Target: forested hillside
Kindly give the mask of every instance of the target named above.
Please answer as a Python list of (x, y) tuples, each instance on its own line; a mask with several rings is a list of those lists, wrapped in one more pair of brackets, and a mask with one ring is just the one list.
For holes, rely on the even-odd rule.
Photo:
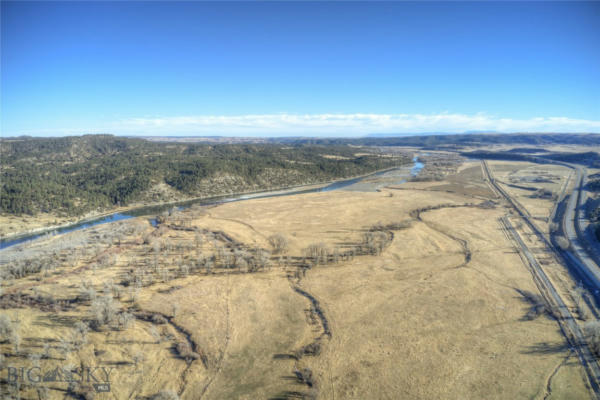
[(483, 134), (452, 134), (372, 137), (356, 138), (294, 138), (272, 139), (277, 141), (292, 143), (331, 144), (346, 144), (376, 146), (417, 146), (425, 148), (452, 148), (459, 149), (465, 147), (487, 146), (495, 144), (514, 145), (583, 145), (597, 148), (600, 144), (600, 134), (550, 133), (543, 134), (525, 133), (504, 134), (490, 133)]
[(78, 137), (50, 138), (24, 138), (2, 139), (0, 148), (1, 164), (0, 209), (3, 213), (33, 215), (39, 212), (51, 212), (60, 215), (79, 215), (91, 210), (104, 209), (137, 201), (164, 201), (167, 195), (181, 198), (207, 196), (312, 183), (363, 174), (410, 161), (407, 157), (383, 157), (365, 150), (342, 145), (224, 144), (182, 144), (150, 142), (142, 139), (116, 137), (108, 135), (89, 135)]

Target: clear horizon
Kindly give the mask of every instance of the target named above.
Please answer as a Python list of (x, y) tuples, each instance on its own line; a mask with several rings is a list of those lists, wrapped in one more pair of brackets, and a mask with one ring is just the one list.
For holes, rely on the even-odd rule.
[(600, 132), (600, 2), (476, 2), (320, 3), (272, 2), (263, 3), (141, 2), (2, 2), (1, 136), (57, 136), (105, 133), (123, 136), (226, 136), (251, 137), (300, 136), (354, 137), (376, 134), (464, 133), (472, 131), (589, 133)]

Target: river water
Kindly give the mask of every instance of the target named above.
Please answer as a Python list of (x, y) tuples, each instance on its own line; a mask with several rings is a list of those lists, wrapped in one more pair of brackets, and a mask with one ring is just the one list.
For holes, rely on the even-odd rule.
[[(185, 201), (173, 204), (154, 206), (145, 206), (121, 213), (115, 213), (59, 228), (52, 229), (39, 233), (25, 235), (9, 239), (0, 240), (0, 250), (22, 243), (34, 240), (47, 235), (57, 235), (88, 228), (97, 225), (144, 216), (152, 216), (175, 207), (181, 210), (195, 204), (204, 205), (211, 205), (253, 199), (286, 196), (290, 195), (338, 190), (373, 191), (385, 185), (405, 183), (409, 176), (416, 176), (424, 166), (415, 155), (412, 167), (401, 167), (390, 170), (374, 173), (363, 177), (344, 180), (332, 183), (323, 187), (297, 190), (279, 193), (265, 192), (265, 194), (249, 194), (232, 197), (225, 196)], [(154, 219), (150, 219), (151, 223), (155, 223)]]

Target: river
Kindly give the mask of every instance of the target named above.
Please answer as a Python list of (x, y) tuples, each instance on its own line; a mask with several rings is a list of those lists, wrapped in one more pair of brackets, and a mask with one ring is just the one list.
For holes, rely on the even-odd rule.
[[(338, 181), (322, 187), (306, 189), (301, 189), (276, 193), (272, 191), (267, 191), (260, 193), (241, 195), (233, 197), (225, 196), (185, 201), (163, 205), (153, 206), (145, 206), (124, 212), (119, 212), (62, 227), (33, 234), (29, 234), (8, 239), (0, 240), (0, 250), (45, 236), (62, 234), (91, 227), (102, 224), (144, 216), (156, 215), (175, 207), (181, 210), (195, 204), (206, 205), (211, 205), (253, 199), (286, 196), (290, 195), (338, 190), (352, 190), (353, 185), (358, 190), (362, 190), (361, 183), (374, 177), (388, 177), (393, 176), (394, 172), (400, 172), (401, 179), (397, 181), (388, 181), (387, 184), (397, 184), (405, 182), (408, 177), (404, 172), (408, 172), (409, 176), (416, 176), (424, 166), (415, 155), (412, 167), (401, 167), (391, 170), (381, 171), (361, 177)], [(375, 190), (380, 186), (372, 186)], [(154, 223), (154, 219), (150, 218), (151, 222)]]

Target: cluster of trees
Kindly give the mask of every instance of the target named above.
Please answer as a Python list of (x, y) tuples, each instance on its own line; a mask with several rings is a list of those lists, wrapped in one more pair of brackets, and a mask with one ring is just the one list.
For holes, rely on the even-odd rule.
[[(151, 142), (141, 139), (115, 137), (108, 135), (88, 135), (83, 137), (1, 139), (0, 154), (2, 161), (0, 176), (0, 211), (13, 214), (35, 214), (39, 212), (51, 212), (67, 215), (78, 215), (92, 210), (127, 204), (143, 198), (155, 184), (165, 183), (186, 196), (211, 196), (233, 192), (312, 183), (357, 175), (409, 162), (405, 156), (381, 157), (377, 154), (356, 156), (353, 147), (297, 144), (292, 146), (272, 143), (264, 144), (191, 144)], [(218, 179), (222, 176), (234, 177), (226, 181)], [(214, 179), (210, 185), (205, 182)]]
[[(142, 288), (158, 282), (167, 282), (174, 279), (183, 278), (195, 273), (212, 274), (219, 270), (224, 271), (234, 271), (240, 273), (251, 273), (261, 271), (271, 266), (271, 252), (259, 247), (249, 248), (241, 243), (230, 239), (224, 245), (225, 238), (222, 232), (212, 232), (189, 227), (184, 229), (194, 232), (193, 239), (189, 241), (179, 241), (175, 242), (165, 238), (146, 237), (144, 242), (149, 247), (147, 257), (141, 262), (124, 273), (120, 284), (129, 289), (131, 298), (134, 303), (138, 291)], [(274, 235), (270, 238), (278, 245), (275, 249), (282, 258), (287, 249), (287, 239), (281, 235)], [(168, 225), (174, 221), (171, 216), (167, 216), (163, 224), (174, 228), (178, 225)], [(203, 245), (210, 245), (213, 249), (213, 253), (203, 254)], [(115, 288), (122, 288), (122, 286), (110, 284)], [(166, 226), (158, 229), (167, 229)]]
[[(411, 225), (411, 220), (404, 220), (385, 223), (379, 222), (367, 229), (362, 235), (360, 242), (342, 251), (338, 248), (329, 249), (324, 243), (314, 243), (303, 249), (304, 260), (304, 264), (316, 266), (331, 263), (337, 263), (341, 260), (351, 260), (357, 255), (377, 255), (381, 254), (385, 247), (388, 246), (393, 238), (393, 231), (408, 229)], [(270, 240), (274, 237), (273, 235)]]
[(81, 261), (90, 263), (93, 269), (104, 268), (114, 265), (116, 258), (115, 254), (105, 251), (108, 245), (114, 242), (119, 242), (128, 235), (143, 229), (143, 225), (128, 226), (123, 224), (115, 224), (108, 233), (98, 234), (93, 231), (79, 231), (65, 236), (59, 241), (53, 241), (42, 247), (25, 247), (16, 252), (8, 253), (3, 256), (3, 263), (0, 269), (0, 282), (24, 278), (31, 275), (38, 274), (48, 276), (61, 268), (75, 266)]
[(114, 299), (110, 293), (93, 300), (91, 304), (91, 323), (93, 328), (97, 330), (101, 329), (106, 326), (114, 327), (120, 330), (126, 330), (133, 322), (134, 316), (126, 311), (121, 311), (121, 306), (118, 300)]
[(391, 239), (387, 232), (381, 231), (371, 231), (363, 233), (363, 242), (361, 246), (362, 252), (369, 254), (381, 254), (385, 246), (389, 243)]

